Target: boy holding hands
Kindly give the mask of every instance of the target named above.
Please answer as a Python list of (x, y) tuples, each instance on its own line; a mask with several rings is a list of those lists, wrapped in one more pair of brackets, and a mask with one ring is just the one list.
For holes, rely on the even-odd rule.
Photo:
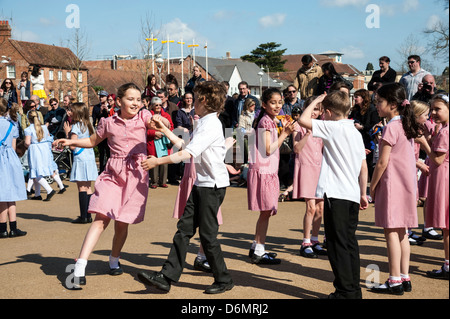
[[(319, 180), (316, 191), (316, 197), (324, 199), (324, 223), (327, 240), (327, 248), (329, 260), (335, 277), (334, 284), (336, 291), (327, 297), (331, 299), (361, 299), (360, 276), (360, 267), (359, 248), (355, 233), (357, 228), (359, 209), (365, 210), (368, 206), (368, 201), (366, 196), (367, 178), (367, 167), (365, 149), (361, 134), (355, 129), (353, 120), (349, 120), (348, 116), (351, 106), (348, 94), (340, 91), (335, 91), (328, 95), (324, 94), (315, 99), (304, 111), (299, 121), (300, 125), (312, 131), (313, 136), (322, 138), (324, 147), (322, 165)], [(324, 110), (324, 121), (311, 119), (311, 114), (318, 103), (322, 103)]]
[(222, 293), (232, 289), (234, 285), (227, 269), (219, 243), (217, 239), (218, 229), (217, 212), (225, 196), (226, 188), (229, 184), (229, 175), (224, 162), (226, 151), (225, 140), (223, 135), (221, 123), (217, 116), (224, 104), (226, 93), (225, 89), (221, 84), (214, 82), (200, 82), (194, 90), (195, 100), (195, 113), (200, 117), (198, 124), (193, 133), (192, 139), (185, 149), (169, 156), (158, 158), (150, 157), (141, 164), (144, 169), (148, 170), (159, 165), (177, 163), (187, 160), (194, 160), (197, 178), (188, 200), (183, 214), (177, 225), (178, 230), (174, 236), (172, 245), (169, 255), (160, 272), (149, 274), (145, 272), (139, 272), (138, 277), (142, 282), (155, 286), (159, 289), (168, 292), (171, 286), (171, 282), (177, 282), (181, 275), (184, 265), (190, 238), (194, 236), (198, 226), (200, 238), (207, 260), (210, 265), (215, 279), (214, 283), (204, 291), (208, 294)]

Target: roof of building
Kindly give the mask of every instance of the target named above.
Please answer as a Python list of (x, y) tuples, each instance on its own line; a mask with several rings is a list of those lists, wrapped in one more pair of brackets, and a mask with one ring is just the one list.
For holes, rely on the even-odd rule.
[[(233, 73), (235, 68), (237, 68), (242, 80), (246, 82), (251, 86), (260, 86), (260, 76), (257, 74), (263, 70), (254, 63), (237, 59), (226, 59), (212, 58), (208, 57), (208, 72), (212, 77), (218, 81), (229, 81)], [(206, 70), (206, 57), (196, 56), (195, 60), (202, 68)], [(262, 83), (265, 87), (267, 81), (271, 81), (271, 86), (275, 86), (278, 84), (273, 83), (273, 79), (269, 77), (265, 72), (262, 78)]]
[(88, 70), (80, 61), (72, 51), (68, 48), (51, 45), (29, 42), (15, 40), (9, 39), (11, 44), (22, 56), (30, 65), (39, 65), (42, 67), (51, 67), (65, 69), (77, 69), (79, 64), (81, 70)]

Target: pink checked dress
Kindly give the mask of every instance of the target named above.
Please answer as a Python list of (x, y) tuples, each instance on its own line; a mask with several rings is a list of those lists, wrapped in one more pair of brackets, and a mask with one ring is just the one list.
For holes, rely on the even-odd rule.
[[(180, 219), (184, 212), (185, 207), (197, 177), (196, 173), (195, 166), (191, 161), (186, 161), (185, 165), (183, 177), (180, 183), (176, 200), (173, 213), (173, 218)], [(221, 209), (220, 206), (217, 214), (218, 224), (221, 225), (223, 224)]]
[(414, 140), (406, 138), (400, 117), (395, 117), (385, 126), (380, 141), (380, 151), (381, 149), (381, 140), (387, 142), (392, 148), (388, 164), (375, 190), (375, 224), (380, 227), (387, 228), (399, 228), (418, 227), (416, 194), (417, 190), (417, 180), (414, 149)]
[(430, 169), (428, 193), (426, 205), (426, 223), (427, 227), (444, 228), (449, 230), (449, 129), (448, 124), (441, 128), (438, 134), (435, 138), (431, 147), (432, 151), (446, 153), (446, 156), (444, 162), (438, 166), (430, 161)]
[(273, 120), (266, 114), (261, 118), (256, 131), (256, 142), (249, 146), (249, 166), (247, 178), (248, 209), (252, 211), (272, 211), (272, 215), (276, 215), (278, 207), (279, 185), (278, 173), (279, 161), (279, 148), (269, 156), (266, 155), (266, 149), (262, 139), (266, 131), (271, 131), (271, 144), (278, 139), (278, 135), (276, 126)]
[[(293, 198), (296, 199), (300, 198), (313, 199), (317, 199), (315, 195), (320, 173), (322, 161), (322, 156), (323, 140), (312, 136), (311, 131), (307, 139), (307, 141), (300, 153), (295, 153), (295, 163), (293, 183)], [(306, 128), (300, 127), (296, 129), (298, 133), (295, 138), (294, 143), (298, 142), (304, 138), (308, 132)]]
[(100, 213), (114, 220), (129, 224), (136, 224), (143, 221), (148, 193), (148, 188), (149, 178), (148, 171), (143, 170), (140, 164), (147, 157), (146, 138), (146, 124), (152, 117), (151, 113), (147, 110), (143, 110), (136, 115), (133, 119), (125, 120), (119, 117), (117, 113), (110, 117), (106, 118), (102, 118), (97, 128), (97, 135), (102, 138), (107, 138), (111, 154), (104, 171), (97, 179), (95, 183), (95, 193), (92, 195), (89, 206), (89, 213)]

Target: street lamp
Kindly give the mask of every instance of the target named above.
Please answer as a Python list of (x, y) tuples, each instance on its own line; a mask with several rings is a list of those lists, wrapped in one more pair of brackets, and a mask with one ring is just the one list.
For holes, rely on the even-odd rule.
[(263, 70), (262, 72), (261, 70), (259, 73), (258, 71), (258, 75), (260, 78), (260, 96), (262, 96), (262, 78), (264, 74)]
[(167, 56), (168, 64), (167, 68), (168, 68), (167, 74), (170, 74), (170, 48), (169, 44), (172, 43), (174, 43), (174, 40), (169, 40), (169, 35), (167, 35), (167, 40), (165, 40), (161, 41), (162, 44), (166, 44), (167, 42)]
[(163, 66), (164, 61), (159, 55), (158, 57), (155, 61), (158, 69), (159, 77), (159, 85), (161, 88), (162, 83), (161, 74), (162, 64)]
[(181, 40), (177, 42), (181, 47), (181, 60), (180, 58), (181, 66), (181, 73), (182, 89), (183, 95), (184, 93), (184, 62), (183, 47), (185, 43), (182, 38)]
[(152, 74), (156, 73), (155, 72), (154, 67), (155, 58), (154, 60), (154, 42), (158, 40), (157, 38), (153, 38), (153, 32), (151, 35), (151, 38), (146, 38), (146, 41), (151, 41), (152, 60)]

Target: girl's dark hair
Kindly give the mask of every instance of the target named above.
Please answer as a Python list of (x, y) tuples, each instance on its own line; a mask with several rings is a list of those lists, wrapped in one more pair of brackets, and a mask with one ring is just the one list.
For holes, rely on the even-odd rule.
[(384, 85), (378, 89), (377, 94), (380, 97), (386, 100), (388, 104), (396, 105), (399, 113), (401, 117), (403, 129), (407, 138), (409, 139), (418, 137), (420, 133), (419, 126), (416, 121), (412, 106), (406, 98), (406, 92), (404, 86), (398, 83), (390, 83)]
[(135, 84), (133, 83), (128, 83), (119, 87), (117, 91), (117, 97), (118, 99), (122, 99), (124, 97), (127, 90), (132, 89), (139, 90), (137, 91), (141, 92), (140, 88)]
[(32, 70), (31, 75), (34, 77), (38, 77), (40, 73), (40, 66), (38, 65), (34, 65)]
[(1, 90), (2, 89), (5, 91), (7, 91), (6, 85), (5, 81), (6, 83), (7, 80), (11, 82), (10, 89), (12, 91), (16, 90), (16, 88), (12, 79), (11, 78), (7, 78), (2, 82), (1, 86)]
[(356, 96), (360, 96), (363, 100), (363, 104), (360, 106), (361, 114), (363, 115), (367, 112), (370, 106), (371, 100), (369, 91), (365, 89), (358, 89), (354, 94), (355, 98)]
[(19, 106), (17, 103), (13, 103), (11, 106), (11, 108), (8, 108), (8, 103), (4, 98), (0, 99), (0, 116), (4, 116), (9, 115), (12, 121), (16, 122), (17, 120), (17, 113), (19, 110)]
[(324, 64), (323, 63), (322, 68), (322, 69), (325, 74), (325, 71), (330, 71), (331, 75), (331, 76), (338, 75), (339, 75), (335, 69), (333, 63), (329, 62), (328, 62)]
[[(282, 94), (280, 90), (276, 88), (269, 88), (265, 90), (264, 90), (262, 94), (261, 99), (262, 103), (265, 104), (271, 99), (274, 94), (278, 94), (278, 95), (282, 96)], [(260, 121), (265, 114), (266, 113), (264, 108), (261, 108), (258, 118), (255, 120), (253, 124), (253, 128), (257, 128)]]

